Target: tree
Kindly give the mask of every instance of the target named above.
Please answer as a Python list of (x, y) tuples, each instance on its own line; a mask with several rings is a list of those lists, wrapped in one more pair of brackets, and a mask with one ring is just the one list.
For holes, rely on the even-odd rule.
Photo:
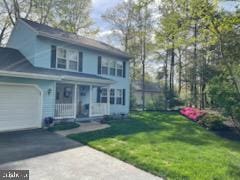
[(84, 35), (89, 34), (96, 34), (99, 30), (93, 26), (93, 23), (90, 17), (90, 9), (91, 1), (83, 0), (80, 1), (76, 0), (65, 0), (61, 1), (57, 0), (46, 0), (42, 1), (36, 0), (4, 0), (0, 2), (0, 19), (1, 17), (0, 26), (0, 41), (2, 46), (4, 39), (4, 41), (8, 38), (10, 30), (12, 29), (16, 22), (20, 18), (25, 18), (36, 21), (40, 23), (49, 25), (54, 26), (73, 33), (84, 34)]
[(56, 21), (54, 23), (55, 26), (60, 27), (65, 30), (69, 32), (70, 32), (83, 35), (93, 35), (97, 33), (98, 29), (95, 27), (93, 27), (93, 21), (90, 17), (90, 13), (91, 1), (87, 0), (80, 0), (82, 1), (76, 0), (61, 0), (63, 1), (59, 1), (56, 5), (56, 13), (55, 17)]

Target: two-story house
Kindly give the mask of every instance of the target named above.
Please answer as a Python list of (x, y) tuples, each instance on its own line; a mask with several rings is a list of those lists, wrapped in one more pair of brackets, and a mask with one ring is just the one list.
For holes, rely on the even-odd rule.
[(19, 19), (13, 29), (6, 48), (0, 48), (0, 131), (6, 131), (24, 129), (37, 128), (42, 127), (44, 118), (49, 117), (53, 117), (57, 119), (95, 117), (112, 114), (127, 114), (129, 111), (129, 61), (130, 57), (125, 53), (104, 43), (70, 33), (25, 19)]

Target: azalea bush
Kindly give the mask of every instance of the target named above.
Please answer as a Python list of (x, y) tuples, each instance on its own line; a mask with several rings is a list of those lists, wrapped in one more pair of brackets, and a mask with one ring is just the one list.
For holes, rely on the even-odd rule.
[(181, 114), (194, 121), (198, 121), (200, 117), (204, 115), (205, 113), (205, 112), (200, 110), (196, 108), (188, 107), (184, 107), (186, 108), (182, 108), (180, 111)]

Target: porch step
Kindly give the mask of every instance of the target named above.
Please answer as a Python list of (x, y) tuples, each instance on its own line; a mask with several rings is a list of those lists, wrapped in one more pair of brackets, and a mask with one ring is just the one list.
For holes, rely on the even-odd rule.
[(103, 120), (103, 117), (101, 116), (97, 117), (90, 117), (76, 118), (75, 121), (78, 122), (83, 123), (87, 123), (93, 121), (101, 122), (99, 121)]

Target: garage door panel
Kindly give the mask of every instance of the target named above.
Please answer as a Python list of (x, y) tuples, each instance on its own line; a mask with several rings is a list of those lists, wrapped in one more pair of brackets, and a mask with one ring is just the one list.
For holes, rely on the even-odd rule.
[(39, 90), (35, 87), (34, 86), (14, 85), (6, 85), (2, 84), (4, 85), (0, 85), (0, 131), (18, 130), (23, 129), (33, 128), (37, 128), (41, 127), (41, 94)]

